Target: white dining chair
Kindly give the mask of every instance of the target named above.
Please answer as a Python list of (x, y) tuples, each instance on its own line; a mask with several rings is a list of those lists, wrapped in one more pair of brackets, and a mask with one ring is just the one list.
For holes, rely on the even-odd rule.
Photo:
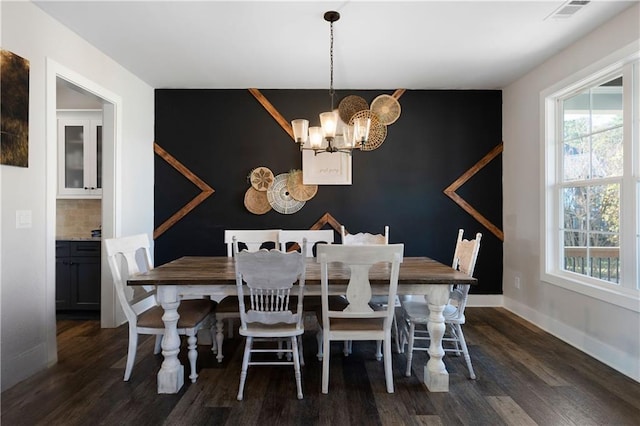
[[(303, 240), (302, 247), (303, 253), (261, 249), (255, 252), (244, 250), (240, 251), (235, 247), (235, 256), (236, 283), (241, 323), (239, 333), (246, 338), (239, 388), (237, 399), (242, 400), (249, 366), (260, 365), (293, 365), (298, 399), (303, 399), (299, 354), (299, 343), (304, 332), (303, 309), (306, 263), (304, 252), (306, 244)], [(262, 345), (254, 347), (255, 342), (277, 342), (279, 346), (271, 348)], [(290, 352), (292, 360), (283, 360), (281, 356), (282, 352)], [(289, 347), (285, 349), (279, 344), (284, 339), (289, 339)], [(266, 354), (278, 354), (276, 359), (265, 359)], [(254, 353), (260, 354), (260, 358), (256, 359), (251, 358)]]
[[(442, 340), (445, 353), (453, 352), (457, 355), (463, 354), (472, 380), (476, 377), (462, 329), (465, 319), (464, 313), (468, 297), (470, 285), (464, 285), (455, 285), (450, 294), (450, 298), (443, 312), (445, 323), (445, 334)], [(430, 339), (427, 326), (430, 314), (429, 305), (425, 296), (400, 296), (404, 320), (404, 331), (408, 344), (407, 357), (406, 376), (410, 376), (413, 356), (413, 351), (428, 351)], [(452, 267), (468, 275), (473, 276), (481, 242), (482, 234), (477, 232), (475, 239), (469, 240), (463, 239), (464, 229), (459, 229), (453, 258)], [(453, 343), (452, 347), (445, 346), (446, 343)]]
[[(333, 244), (335, 233), (333, 229), (327, 229), (323, 230), (280, 230), (279, 235), (280, 247), (281, 251), (286, 251), (292, 247), (291, 242), (301, 247), (301, 243), (305, 238), (307, 243), (305, 253), (306, 257), (314, 257), (313, 248), (319, 243)], [(320, 303), (320, 298), (317, 296), (308, 296), (305, 298), (304, 309), (305, 313), (313, 312), (317, 316), (321, 308)], [(320, 361), (322, 358), (322, 338), (320, 332), (316, 332), (316, 336), (318, 351), (316, 356)], [(301, 364), (304, 365), (303, 349), (300, 353)]]
[[(131, 296), (131, 289), (126, 287), (128, 276), (153, 269), (150, 253), (150, 243), (147, 234), (140, 234), (119, 238), (105, 239), (104, 244), (111, 273), (116, 292), (123, 311), (128, 321), (129, 339), (127, 358), (124, 376), (125, 381), (129, 381), (135, 361), (138, 343), (138, 334), (156, 335), (154, 354), (160, 353), (161, 343), (165, 330), (165, 326), (162, 318), (164, 311), (157, 301), (155, 287), (141, 286), (136, 288)], [(198, 376), (196, 371), (197, 349), (197, 334), (200, 329), (206, 326), (212, 327), (216, 303), (208, 299), (181, 300), (178, 310), (179, 317), (177, 325), (178, 334), (188, 336), (188, 358), (190, 362), (190, 379), (194, 383)], [(211, 331), (213, 340), (213, 328)]]
[[(384, 367), (387, 392), (394, 393), (391, 353), (391, 328), (394, 311), (394, 300), (397, 293), (399, 271), (403, 258), (404, 244), (391, 244), (389, 245), (320, 245), (317, 249), (317, 256), (321, 270), (321, 296), (322, 308), (321, 325), (323, 338), (322, 393), (328, 393), (329, 377), (330, 341), (374, 340), (383, 342), (384, 352)], [(388, 264), (389, 278), (386, 297), (388, 302), (385, 310), (375, 310), (370, 306), (371, 290), (369, 279), (369, 272), (372, 266), (379, 263)], [(350, 275), (348, 287), (345, 293), (346, 307), (342, 309), (332, 307), (329, 301), (329, 270), (339, 264), (349, 266)]]
[(323, 230), (280, 230), (278, 237), (281, 251), (287, 251), (290, 247), (291, 242), (299, 246), (304, 238), (307, 242), (307, 247), (305, 255), (307, 257), (314, 257), (313, 250), (317, 243), (323, 243), (330, 244), (334, 243), (334, 230), (330, 229), (325, 229)]
[(341, 232), (342, 244), (389, 244), (389, 226), (384, 226), (384, 234), (373, 234), (366, 232), (361, 232), (353, 234), (347, 232), (346, 228), (341, 224)]
[[(384, 234), (373, 234), (366, 232), (361, 232), (354, 234), (348, 233), (343, 225), (341, 225), (342, 244), (352, 245), (357, 244), (389, 244), (389, 226), (384, 226)], [(394, 312), (393, 329), (393, 335), (396, 345), (396, 350), (398, 353), (402, 353), (403, 346), (401, 342), (401, 335), (398, 330), (396, 314)], [(382, 306), (386, 301), (384, 297), (372, 296), (371, 303), (374, 308), (380, 308), (385, 309), (385, 306)], [(344, 353), (346, 357), (351, 351), (351, 342), (345, 342)], [(380, 350), (380, 345), (378, 345), (378, 360), (383, 356)], [(399, 307), (399, 300), (396, 300), (394, 306)]]
[[(262, 248), (279, 248), (279, 229), (251, 230), (243, 229), (241, 230), (225, 230), (224, 239), (227, 249), (227, 257), (233, 257), (235, 248), (234, 243), (234, 238), (237, 239), (237, 248), (245, 248), (249, 251), (256, 251)], [(224, 341), (224, 322), (227, 321), (227, 337), (232, 339), (234, 330), (234, 320), (240, 318), (239, 305), (237, 296), (227, 296), (219, 302), (216, 311), (216, 335), (217, 359), (218, 363), (222, 362), (224, 355), (222, 350)]]
[(279, 248), (279, 229), (258, 229), (254, 230), (242, 229), (243, 230), (238, 229), (234, 230), (225, 230), (224, 235), (224, 241), (226, 245), (228, 258), (233, 256), (233, 238), (236, 237), (239, 244), (238, 247), (241, 249), (245, 248), (250, 251), (256, 251), (261, 248)]

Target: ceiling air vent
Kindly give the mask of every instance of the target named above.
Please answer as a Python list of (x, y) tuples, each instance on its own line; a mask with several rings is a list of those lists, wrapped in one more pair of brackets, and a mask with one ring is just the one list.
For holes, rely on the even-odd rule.
[(564, 19), (572, 17), (576, 13), (590, 3), (590, 1), (572, 0), (564, 3), (557, 9), (546, 18), (544, 19)]

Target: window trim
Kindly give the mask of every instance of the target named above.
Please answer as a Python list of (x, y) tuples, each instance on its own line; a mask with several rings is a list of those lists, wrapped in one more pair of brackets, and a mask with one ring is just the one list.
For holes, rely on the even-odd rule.
[[(640, 64), (636, 65), (633, 75), (625, 72), (624, 67), (640, 58), (640, 39), (628, 45), (544, 90), (540, 94), (540, 160), (542, 169), (540, 191), (540, 277), (541, 281), (640, 313), (640, 281), (637, 258), (639, 247), (640, 212), (635, 211), (636, 218), (632, 217), (633, 212), (640, 207), (640, 172), (639, 149), (632, 150), (630, 155), (625, 155), (625, 168), (630, 165), (631, 173), (626, 173), (623, 179), (623, 187), (620, 200), (632, 200), (637, 208), (633, 209), (621, 208), (621, 246), (625, 246), (623, 261), (627, 265), (635, 264), (636, 268), (631, 268), (633, 277), (626, 277), (623, 273), (621, 285), (609, 284), (604, 281), (560, 269), (555, 259), (561, 248), (562, 243), (556, 235), (555, 228), (559, 224), (557, 216), (560, 211), (560, 200), (556, 190), (556, 178), (561, 171), (558, 156), (557, 144), (560, 136), (556, 124), (556, 114), (558, 107), (558, 99), (563, 98), (582, 89), (586, 85), (594, 84), (616, 74), (623, 74), (624, 82), (631, 81), (634, 89), (638, 90)], [(633, 146), (638, 147), (638, 135), (639, 127), (637, 115), (640, 110), (637, 105), (631, 105), (628, 100), (624, 105), (625, 131), (632, 128)], [(627, 287), (622, 284), (630, 280), (636, 283), (636, 288)], [(636, 94), (634, 101), (639, 102)]]

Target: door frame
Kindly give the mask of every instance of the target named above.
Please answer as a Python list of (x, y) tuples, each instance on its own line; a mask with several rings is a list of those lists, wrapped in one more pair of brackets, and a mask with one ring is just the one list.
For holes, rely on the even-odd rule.
[[(120, 234), (121, 224), (121, 180), (122, 97), (108, 90), (87, 78), (47, 57), (46, 62), (46, 183), (45, 244), (46, 298), (45, 303), (49, 327), (46, 332), (47, 354), (50, 365), (57, 362), (55, 291), (55, 249), (56, 227), (57, 171), (58, 164), (57, 143), (57, 120), (56, 115), (57, 95), (56, 82), (57, 78), (63, 79), (87, 93), (103, 99), (103, 137), (102, 156), (103, 160), (102, 231), (102, 238), (110, 238)], [(104, 249), (101, 253), (101, 327), (106, 328), (119, 326), (115, 291), (112, 284)]]

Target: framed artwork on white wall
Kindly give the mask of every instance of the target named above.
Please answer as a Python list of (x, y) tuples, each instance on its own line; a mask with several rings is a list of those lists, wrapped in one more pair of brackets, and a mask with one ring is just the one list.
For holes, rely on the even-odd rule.
[(8, 50), (0, 49), (0, 79), (2, 83), (0, 87), (0, 147), (0, 164), (28, 168), (29, 150), (29, 81), (30, 65), (29, 61)]

